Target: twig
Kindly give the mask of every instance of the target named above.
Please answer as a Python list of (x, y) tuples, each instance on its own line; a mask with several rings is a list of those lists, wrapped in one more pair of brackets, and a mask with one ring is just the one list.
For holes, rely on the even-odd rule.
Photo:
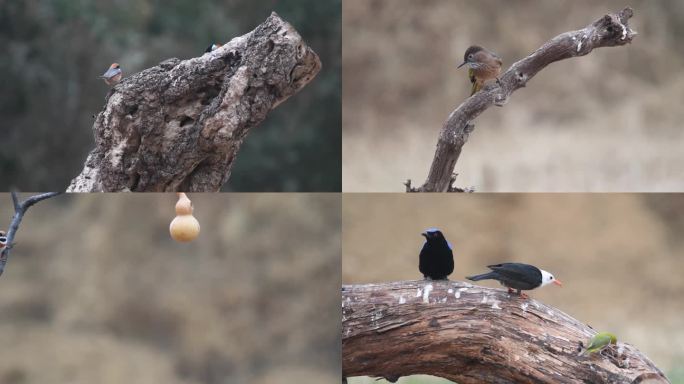
[(9, 226), (6, 235), (6, 245), (0, 253), (0, 277), (4, 271), (9, 255), (11, 249), (14, 243), (13, 241), (17, 231), (25, 213), (30, 207), (39, 202), (46, 199), (59, 195), (62, 192), (52, 192), (31, 196), (22, 202), (20, 201), (16, 192), (11, 192), (11, 195), (15, 211), (15, 213)]
[(499, 79), (499, 83), (491, 83), (479, 92), (467, 99), (451, 113), (441, 130), (429, 174), (424, 184), (415, 191), (422, 192), (434, 192), (457, 191), (457, 188), (450, 187), (450, 180), (463, 147), (474, 128), (473, 122), (480, 114), (493, 105), (504, 106), (513, 92), (522, 87), (540, 71), (550, 64), (560, 60), (586, 55), (596, 48), (614, 46), (620, 46), (630, 43), (637, 33), (629, 27), (628, 21), (633, 15), (633, 10), (628, 7), (617, 13), (607, 14), (581, 30), (566, 32), (551, 39), (527, 57), (513, 64)]

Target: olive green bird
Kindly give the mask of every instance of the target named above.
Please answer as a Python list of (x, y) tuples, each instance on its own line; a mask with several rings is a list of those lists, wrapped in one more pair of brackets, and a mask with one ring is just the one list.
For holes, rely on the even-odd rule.
[(471, 96), (480, 90), (484, 85), (486, 81), (496, 79), (499, 83), (498, 75), (500, 74), (503, 63), (501, 58), (496, 54), (480, 46), (470, 46), (466, 51), (464, 55), (464, 61), (457, 68), (468, 65), (468, 75), (472, 85), (471, 90)]
[(611, 344), (617, 344), (617, 338), (614, 334), (607, 332), (600, 332), (595, 335), (590, 339), (586, 348), (581, 350), (578, 356), (580, 356), (596, 352), (600, 352)]

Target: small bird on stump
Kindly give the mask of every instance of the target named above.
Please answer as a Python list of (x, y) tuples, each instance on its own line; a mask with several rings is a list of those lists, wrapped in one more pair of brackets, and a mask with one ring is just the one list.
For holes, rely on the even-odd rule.
[(120, 81), (122, 77), (122, 71), (118, 63), (113, 63), (105, 73), (101, 77), (107, 85), (112, 86), (116, 85)]

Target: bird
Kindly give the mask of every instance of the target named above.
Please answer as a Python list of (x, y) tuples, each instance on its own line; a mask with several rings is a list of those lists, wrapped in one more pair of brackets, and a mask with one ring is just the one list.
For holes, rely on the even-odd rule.
[(471, 90), (471, 96), (480, 90), (488, 80), (495, 79), (500, 84), (498, 77), (500, 73), (503, 63), (501, 58), (495, 53), (477, 45), (473, 45), (466, 50), (464, 56), (464, 60), (457, 68), (467, 65), (469, 78), (472, 85)]
[(112, 86), (116, 85), (120, 81), (122, 77), (122, 71), (118, 63), (113, 63), (105, 73), (101, 77), (107, 85)]
[(528, 264), (518, 263), (503, 263), (487, 266), (492, 272), (471, 276), (465, 278), (472, 281), (477, 281), (491, 279), (499, 281), (502, 285), (507, 287), (510, 294), (517, 290), (517, 294), (524, 298), (528, 298), (527, 294), (521, 293), (521, 290), (531, 290), (552, 283), (559, 286), (563, 284), (550, 273)]
[(596, 352), (600, 353), (607, 347), (611, 344), (617, 344), (617, 338), (614, 334), (607, 332), (601, 332), (591, 337), (586, 348), (581, 349), (578, 356), (582, 356), (586, 354), (590, 354)]
[(0, 230), (0, 251), (2, 251), (7, 245), (7, 241), (6, 232)]
[(205, 53), (214, 51), (222, 46), (222, 44), (218, 43), (211, 43), (213, 44), (209, 45), (205, 51)]
[(436, 228), (430, 228), (421, 234), (426, 240), (419, 254), (419, 270), (423, 275), (425, 279), (432, 280), (447, 280), (448, 275), (452, 273), (454, 269), (454, 265), (453, 254), (451, 244), (445, 238), (441, 231)]

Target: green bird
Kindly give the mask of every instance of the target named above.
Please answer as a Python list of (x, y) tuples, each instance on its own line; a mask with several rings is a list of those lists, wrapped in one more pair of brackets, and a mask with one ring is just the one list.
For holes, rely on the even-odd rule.
[(611, 344), (617, 344), (617, 338), (614, 334), (607, 332), (600, 332), (593, 336), (589, 341), (587, 347), (578, 354), (579, 357), (588, 353), (600, 352)]

